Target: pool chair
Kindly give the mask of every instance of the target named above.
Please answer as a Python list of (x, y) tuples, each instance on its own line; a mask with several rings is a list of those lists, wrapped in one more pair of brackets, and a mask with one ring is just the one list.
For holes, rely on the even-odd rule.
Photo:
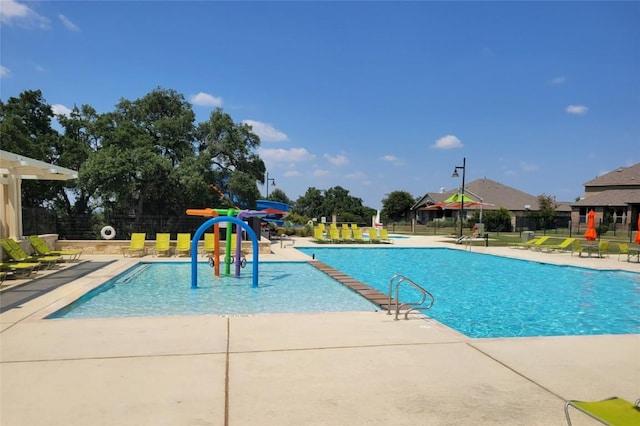
[(42, 265), (41, 263), (37, 263), (33, 262), (29, 263), (25, 262), (0, 262), (0, 271), (6, 274), (5, 278), (10, 275), (19, 278), (24, 278), (29, 277), (33, 273), (37, 271)]
[(155, 256), (170, 256), (171, 252), (170, 239), (170, 233), (156, 233), (156, 240), (154, 249), (153, 254)]
[(62, 261), (62, 256), (31, 256), (26, 254), (18, 244), (17, 242), (10, 238), (0, 240), (0, 244), (5, 254), (11, 258), (14, 262), (23, 263), (37, 263), (48, 268), (54, 267), (58, 262)]
[(369, 242), (372, 243), (378, 243), (380, 242), (380, 238), (378, 236), (376, 228), (372, 227), (368, 229)]
[(67, 256), (69, 261), (74, 261), (78, 260), (83, 250), (53, 250), (49, 248), (45, 241), (41, 239), (38, 235), (32, 235), (27, 237), (27, 239), (33, 248), (39, 255), (46, 256), (60, 256), (64, 257)]
[(532, 247), (539, 246), (543, 244), (551, 237), (547, 236), (543, 236), (541, 237), (537, 237), (522, 243), (510, 243), (509, 246), (510, 248), (523, 249), (528, 249)]
[(627, 261), (628, 261), (630, 256), (629, 255), (628, 244), (626, 243), (619, 243), (618, 246), (618, 261), (620, 261), (620, 257), (623, 255), (626, 255), (627, 257)]
[(599, 258), (603, 258), (608, 256), (609, 246), (609, 241), (607, 240), (601, 240), (598, 245), (598, 256)]
[(124, 249), (123, 254), (126, 257), (140, 256), (141, 257), (146, 255), (145, 241), (146, 237), (146, 233), (132, 233), (131, 236), (130, 244), (128, 248)]
[(342, 240), (340, 236), (340, 233), (338, 229), (334, 227), (331, 227), (329, 231), (330, 233), (330, 237), (331, 243), (338, 243), (342, 242)]
[(314, 230), (314, 232), (313, 236), (315, 240), (320, 241), (324, 241), (326, 240), (324, 232), (324, 227), (319, 226), (315, 226), (313, 232)]
[(547, 252), (571, 251), (571, 246), (576, 239), (577, 238), (565, 238), (561, 243), (557, 244), (542, 245), (538, 246), (531, 247), (531, 250), (535, 250)]
[(202, 249), (200, 250), (200, 254), (206, 256), (210, 257), (214, 255), (215, 245), (215, 235), (212, 233), (205, 233), (204, 236), (204, 243)]
[(191, 244), (191, 233), (177, 233), (177, 241), (175, 251), (176, 256), (190, 256)]
[(341, 238), (343, 242), (353, 242), (353, 238), (351, 229), (349, 227), (345, 227), (343, 226), (340, 231), (340, 238)]
[(582, 253), (583, 249), (580, 241), (579, 240), (575, 240), (573, 243), (571, 254), (573, 257), (573, 253), (576, 252), (580, 258), (582, 255)]
[(383, 243), (391, 244), (392, 242), (388, 235), (388, 230), (385, 228), (381, 228), (380, 231), (380, 241)]
[(362, 243), (364, 242), (363, 233), (361, 229), (357, 228), (355, 229), (353, 229), (353, 238), (354, 242), (358, 243)]
[(599, 401), (584, 401), (570, 400), (565, 403), (564, 410), (568, 426), (572, 425), (569, 413), (569, 408), (571, 407), (606, 425), (640, 425), (640, 398), (633, 403), (617, 397), (612, 397), (607, 399)]

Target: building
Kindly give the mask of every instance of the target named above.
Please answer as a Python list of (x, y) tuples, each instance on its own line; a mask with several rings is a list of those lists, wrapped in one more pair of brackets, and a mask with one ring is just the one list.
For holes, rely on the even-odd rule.
[(615, 170), (584, 183), (585, 191), (584, 198), (571, 204), (571, 220), (573, 224), (573, 229), (578, 229), (586, 227), (587, 212), (594, 210), (596, 214), (596, 224), (606, 224), (611, 232), (629, 232), (637, 230), (638, 216), (640, 212), (640, 163), (627, 167), (620, 167)]

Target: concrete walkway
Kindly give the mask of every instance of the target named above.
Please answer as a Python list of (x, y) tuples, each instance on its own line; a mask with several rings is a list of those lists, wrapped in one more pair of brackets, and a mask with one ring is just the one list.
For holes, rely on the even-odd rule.
[[(395, 321), (383, 312), (260, 315), (226, 317), (213, 315), (140, 318), (45, 320), (41, 319), (100, 283), (134, 264), (139, 260), (118, 258), (118, 261), (0, 315), (0, 425), (56, 425), (278, 425), (562, 425), (564, 399), (600, 399), (615, 395), (634, 401), (640, 394), (640, 335), (622, 335), (489, 339), (470, 339), (430, 319), (414, 317), (408, 321)], [(471, 250), (556, 263), (640, 272), (638, 265), (611, 259), (588, 259), (510, 249), (473, 246)], [(309, 258), (293, 248), (273, 243), (273, 254), (261, 256), (261, 260), (300, 260)], [(438, 237), (418, 237), (395, 241), (396, 246), (442, 246)], [(595, 423), (577, 412), (573, 417), (575, 426)], [(294, 246), (314, 245), (307, 240), (299, 239)]]

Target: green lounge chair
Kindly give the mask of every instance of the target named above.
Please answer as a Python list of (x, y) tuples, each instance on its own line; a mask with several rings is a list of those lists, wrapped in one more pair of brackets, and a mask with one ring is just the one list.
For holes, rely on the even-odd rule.
[(47, 256), (62, 256), (64, 259), (64, 256), (68, 256), (70, 261), (76, 261), (80, 256), (83, 250), (54, 250), (50, 249), (46, 242), (36, 235), (32, 235), (27, 237), (27, 239), (36, 252), (40, 255)]
[(132, 233), (129, 247), (124, 250), (123, 255), (126, 257), (140, 256), (141, 257), (146, 255), (145, 241), (146, 237), (146, 233)]
[(620, 261), (620, 257), (623, 255), (626, 255), (627, 257), (627, 261), (628, 261), (630, 256), (627, 243), (619, 243), (618, 246), (618, 261)]
[(155, 256), (170, 256), (171, 252), (170, 237), (170, 233), (156, 233), (156, 240), (154, 249), (153, 254)]
[(609, 245), (609, 241), (607, 240), (603, 240), (599, 242), (598, 247), (598, 257), (603, 258), (608, 256)]
[(48, 268), (55, 266), (58, 262), (62, 261), (62, 256), (30, 256), (26, 254), (18, 244), (17, 242), (10, 238), (0, 240), (0, 244), (7, 255), (16, 262), (39, 263), (44, 265)]
[(32, 263), (20, 262), (0, 262), (0, 271), (7, 273), (10, 273), (16, 276), (23, 277), (27, 277), (31, 275), (31, 273), (36, 272), (42, 265), (41, 263), (37, 263), (33, 262)]
[(177, 241), (175, 251), (176, 256), (182, 256), (180, 255), (188, 256), (190, 255), (191, 245), (191, 234), (187, 233), (178, 233), (177, 237)]
[(618, 397), (613, 397), (600, 401), (584, 401), (570, 400), (565, 403), (564, 410), (566, 419), (569, 426), (571, 426), (571, 420), (569, 414), (569, 408), (572, 407), (598, 421), (606, 425), (640, 425), (640, 399), (636, 400), (634, 404)]
[(555, 252), (571, 250), (571, 246), (576, 239), (577, 238), (565, 238), (561, 243), (557, 244), (542, 245), (538, 246), (531, 247), (531, 250), (535, 250), (547, 252)]
[(510, 249), (511, 248), (524, 249), (528, 249), (532, 247), (541, 245), (545, 242), (551, 237), (547, 236), (543, 236), (541, 237), (537, 237), (522, 243), (513, 243), (509, 244)]

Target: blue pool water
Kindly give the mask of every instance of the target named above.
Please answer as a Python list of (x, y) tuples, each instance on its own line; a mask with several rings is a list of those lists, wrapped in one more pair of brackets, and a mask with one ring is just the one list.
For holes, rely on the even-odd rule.
[[(313, 247), (299, 250), (387, 294), (390, 278), (396, 273), (400, 273), (429, 290), (435, 297), (435, 305), (426, 314), (470, 337), (499, 337), (614, 334), (640, 333), (640, 274), (617, 271), (599, 271), (583, 268), (558, 266), (449, 249), (377, 248), (335, 248)], [(416, 295), (408, 291), (400, 294), (401, 301), (415, 300)]]
[(302, 312), (355, 311), (376, 311), (377, 307), (320, 271), (306, 263), (282, 262), (259, 262), (259, 288), (253, 288), (250, 262), (242, 271), (240, 277), (230, 276), (213, 277), (213, 270), (205, 263), (198, 264), (198, 289), (191, 289), (191, 262), (166, 262), (161, 263), (142, 263), (88, 293), (71, 305), (49, 316), (48, 318), (90, 318), (148, 316), (222, 314), (226, 315), (241, 314)]

